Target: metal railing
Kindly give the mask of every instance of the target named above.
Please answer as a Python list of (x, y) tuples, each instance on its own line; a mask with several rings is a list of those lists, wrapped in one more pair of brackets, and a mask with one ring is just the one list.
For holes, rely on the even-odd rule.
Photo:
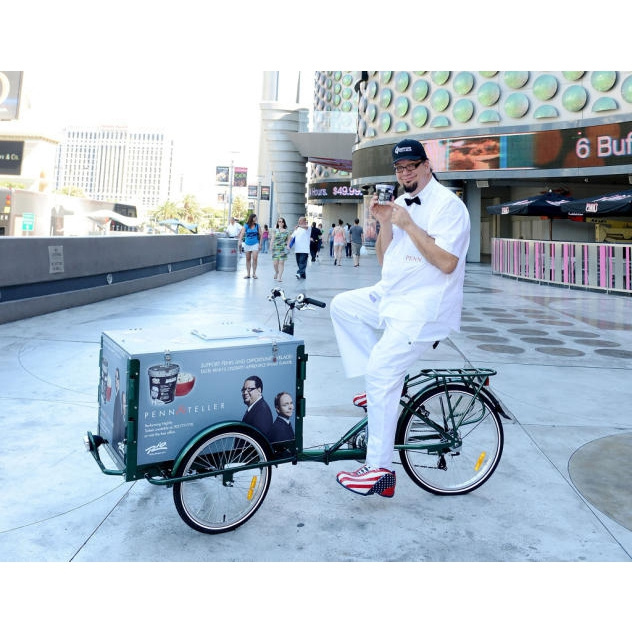
[(539, 282), (580, 288), (632, 294), (632, 245), (528, 240), (492, 238), (492, 273)]

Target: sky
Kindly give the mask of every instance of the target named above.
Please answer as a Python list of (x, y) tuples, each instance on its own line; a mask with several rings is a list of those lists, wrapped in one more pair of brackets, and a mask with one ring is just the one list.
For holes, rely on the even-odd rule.
[[(263, 70), (248, 68), (237, 73), (231, 68), (213, 68), (202, 74), (198, 69), (184, 66), (170, 71), (162, 67), (148, 66), (141, 71), (124, 67), (64, 73), (53, 73), (41, 68), (24, 70), (24, 121), (52, 133), (60, 133), (65, 126), (118, 124), (133, 127), (162, 129), (175, 140), (177, 164), (185, 175), (185, 193), (200, 194), (215, 182), (215, 166), (229, 166), (232, 160), (235, 166), (248, 167), (249, 184), (257, 184), (260, 129), (260, 104), (262, 97)], [(289, 92), (297, 74), (288, 72), (280, 77), (286, 91), (281, 90), (280, 101)], [(306, 81), (313, 85), (313, 71), (308, 71)]]
[(35, 0), (22, 0), (3, 8), (2, 64), (5, 69), (23, 70), (25, 74), (23, 97), (29, 99), (30, 111), (23, 109), (24, 119), (53, 134), (70, 125), (119, 124), (163, 129), (174, 138), (177, 163), (185, 174), (185, 187), (197, 189), (215, 181), (215, 167), (231, 164), (248, 168), (250, 185), (257, 183), (259, 151), (261, 90), (263, 71), (274, 70), (293, 73), (313, 66), (305, 56), (292, 53), (301, 51), (302, 29), (288, 29), (281, 18), (289, 12), (296, 17), (296, 5), (288, 0), (270, 0), (265, 4), (207, 4), (186, 0), (110, 0), (105, 4), (93, 6), (77, 0), (57, 0), (54, 4)]
[[(552, 32), (548, 25), (564, 23), (564, 33), (572, 31), (574, 16), (565, 12), (562, 19), (555, 13), (556, 7), (541, 0), (533, 0), (530, 11), (520, 13), (521, 38), (515, 39), (515, 16), (505, 2), (490, 0), (483, 12), (479, 6), (466, 2), (453, 14), (441, 4), (423, 6), (416, 29), (395, 28), (397, 20), (408, 21), (406, 10), (393, 16), (393, 29), (389, 32), (379, 28), (384, 3), (352, 0), (323, 12), (315, 6), (303, 12), (291, 0), (269, 0), (265, 3), (216, 3), (212, 5), (186, 0), (111, 0), (106, 4), (93, 6), (79, 0), (58, 0), (53, 4), (35, 0), (21, 0), (3, 8), (3, 67), (24, 70), (33, 118), (50, 130), (76, 124), (123, 124), (162, 128), (174, 137), (181, 166), (194, 193), (215, 179), (215, 167), (233, 164), (248, 168), (250, 184), (256, 184), (260, 123), (261, 78), (264, 70), (276, 70), (292, 75), (307, 68), (336, 69), (423, 67), (432, 68), (482, 67), (561, 67), (560, 50), (568, 57), (567, 36), (559, 30)], [(582, 53), (594, 59), (594, 47), (572, 48), (573, 58)], [(576, 58), (577, 64), (567, 63), (564, 67), (591, 67)], [(545, 20), (538, 6), (546, 7)], [(545, 40), (546, 46), (531, 45)]]

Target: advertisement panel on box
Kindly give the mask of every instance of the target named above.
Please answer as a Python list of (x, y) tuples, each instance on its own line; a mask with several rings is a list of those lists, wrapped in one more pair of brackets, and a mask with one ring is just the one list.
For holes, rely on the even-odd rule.
[(99, 402), (99, 434), (108, 441), (111, 448), (111, 454), (123, 465), (125, 458), (125, 436), (127, 413), (128, 376), (129, 370), (128, 364), (129, 356), (119, 347), (106, 337), (103, 337), (102, 342), (100, 367)]
[(299, 342), (292, 339), (280, 341), (259, 331), (249, 339), (200, 339), (197, 346), (178, 347), (177, 340), (170, 345), (171, 351), (134, 353), (133, 348), (143, 335), (159, 341), (154, 335), (140, 330), (120, 336), (114, 331), (103, 335), (102, 344), (99, 433), (108, 440), (122, 462), (125, 457), (124, 435), (129, 403), (126, 393), (129, 359), (140, 361), (138, 392), (137, 452), (136, 457), (138, 465), (174, 460), (188, 441), (201, 430), (222, 421), (242, 421), (258, 429), (273, 443), (294, 440), (297, 382), (297, 349)]

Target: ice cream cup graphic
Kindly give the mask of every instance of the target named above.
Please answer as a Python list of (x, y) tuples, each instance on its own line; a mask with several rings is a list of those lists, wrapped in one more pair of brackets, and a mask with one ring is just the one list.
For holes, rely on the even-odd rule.
[(173, 401), (175, 397), (178, 376), (180, 369), (179, 365), (170, 363), (162, 365), (156, 365), (148, 368), (150, 392), (152, 399), (165, 403), (169, 403)]
[(376, 189), (378, 197), (378, 204), (385, 204), (391, 201), (393, 193), (395, 187), (390, 184), (377, 184)]
[(175, 395), (178, 397), (186, 395), (190, 393), (195, 383), (195, 376), (190, 373), (184, 372), (180, 372), (177, 377), (176, 390)]

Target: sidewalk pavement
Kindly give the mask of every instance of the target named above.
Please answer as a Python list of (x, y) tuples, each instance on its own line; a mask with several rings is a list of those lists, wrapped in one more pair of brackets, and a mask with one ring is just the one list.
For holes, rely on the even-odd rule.
[[(412, 483), (398, 464), (395, 498), (353, 496), (335, 482), (336, 472), (355, 463), (285, 465), (274, 469), (269, 494), (254, 518), (235, 531), (211, 537), (187, 528), (175, 510), (171, 490), (103, 475), (82, 445), (86, 430), (96, 432), (99, 345), (102, 330), (171, 325), (177, 330), (195, 329), (217, 320), (251, 320), (254, 313), (269, 327), (276, 326), (276, 315), (266, 296), (274, 284), (270, 254), (259, 257), (258, 279), (244, 279), (244, 259), (240, 257), (237, 272), (213, 272), (171, 285), (0, 326), (1, 427), (4, 451), (0, 467), (3, 500), (0, 518), (0, 562), (83, 562), (295, 562), (417, 562), (630, 561), (632, 557), (632, 420), (629, 410), (632, 328), (629, 297), (528, 283), (492, 275), (488, 264), (467, 264), (463, 330), (450, 339), (472, 364), (497, 369), (491, 386), (513, 417), (505, 423), (505, 450), (496, 474), (483, 486), (466, 497), (434, 497)], [(363, 388), (362, 380), (344, 377), (327, 309), (300, 312), (295, 335), (305, 340), (307, 352), (305, 446), (336, 438), (358, 415), (350, 399)], [(348, 258), (338, 268), (326, 254), (307, 267), (307, 280), (296, 280), (294, 262), (289, 259), (283, 285), (288, 294), (300, 291), (329, 303), (337, 292), (373, 283), (380, 275), (374, 256), (363, 256), (357, 269)], [(446, 343), (427, 357), (427, 363), (459, 363), (459, 354)], [(121, 598), (127, 589), (116, 574)]]

